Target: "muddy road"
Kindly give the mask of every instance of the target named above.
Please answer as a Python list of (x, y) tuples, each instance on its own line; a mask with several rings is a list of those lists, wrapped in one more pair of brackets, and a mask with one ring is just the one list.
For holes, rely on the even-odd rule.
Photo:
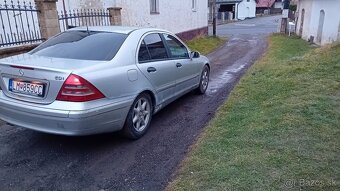
[(0, 121), (0, 190), (131, 190), (162, 190), (173, 177), (175, 171), (187, 152), (190, 145), (192, 145), (207, 124), (211, 120), (220, 104), (224, 102), (242, 75), (264, 52), (267, 46), (266, 37), (270, 32), (276, 32), (278, 25), (277, 21), (278, 17), (266, 17), (225, 25), (218, 26), (218, 36), (229, 36), (229, 42), (212, 54), (208, 55), (211, 61), (211, 81), (206, 95), (200, 96), (190, 93), (168, 106), (154, 117), (148, 133), (142, 139), (135, 141), (130, 141), (120, 137), (117, 133), (84, 137), (67, 137), (43, 134), (24, 129), (9, 126)]

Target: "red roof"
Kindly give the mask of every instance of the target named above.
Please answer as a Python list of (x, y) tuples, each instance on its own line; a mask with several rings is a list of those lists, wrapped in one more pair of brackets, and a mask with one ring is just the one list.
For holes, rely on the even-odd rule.
[(258, 0), (256, 7), (272, 7), (275, 2), (275, 0)]

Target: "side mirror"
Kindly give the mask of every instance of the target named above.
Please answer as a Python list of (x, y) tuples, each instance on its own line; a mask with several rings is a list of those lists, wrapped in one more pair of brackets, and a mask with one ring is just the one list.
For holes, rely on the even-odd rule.
[(195, 51), (196, 52), (191, 52), (190, 57), (191, 59), (195, 58), (199, 58), (200, 57), (200, 53)]

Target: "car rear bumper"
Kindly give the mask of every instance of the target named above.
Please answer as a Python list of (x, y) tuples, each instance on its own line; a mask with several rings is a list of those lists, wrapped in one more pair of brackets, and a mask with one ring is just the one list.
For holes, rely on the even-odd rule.
[(127, 114), (132, 103), (132, 100), (127, 100), (119, 102), (115, 102), (114, 104), (109, 104), (99, 107), (79, 111), (65, 110), (56, 110), (48, 108), (41, 108), (37, 107), (33, 108), (29, 107), (30, 105), (21, 104), (15, 101), (13, 102), (3, 101), (0, 94), (0, 119), (16, 126), (22, 127), (42, 132), (54, 134), (74, 136), (88, 135), (95, 134), (118, 131), (123, 127)]

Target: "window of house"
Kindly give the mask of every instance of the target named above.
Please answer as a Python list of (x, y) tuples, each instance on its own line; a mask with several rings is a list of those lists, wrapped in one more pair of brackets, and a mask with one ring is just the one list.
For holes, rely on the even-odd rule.
[(159, 13), (159, 0), (150, 0), (150, 13), (157, 14)]
[(178, 39), (173, 36), (167, 34), (163, 34), (164, 38), (169, 49), (171, 58), (189, 58), (188, 50), (187, 49)]
[(155, 60), (160, 60), (167, 59), (168, 57), (167, 51), (161, 38), (159, 34), (150, 34), (145, 37), (143, 42), (141, 45), (138, 56), (139, 60), (139, 62), (143, 62)]
[(197, 0), (192, 0), (192, 11), (197, 11)]

